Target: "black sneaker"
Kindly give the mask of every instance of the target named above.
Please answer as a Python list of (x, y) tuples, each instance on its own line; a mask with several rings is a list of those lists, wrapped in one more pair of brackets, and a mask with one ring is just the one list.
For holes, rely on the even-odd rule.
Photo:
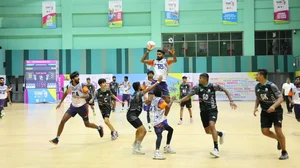
[(48, 141), (51, 143), (55, 145), (57, 145), (59, 141), (58, 138), (55, 138), (55, 139)]
[(280, 160), (285, 160), (289, 158), (288, 153), (285, 153), (281, 155), (279, 159)]
[(103, 127), (100, 125), (99, 127), (102, 129), (98, 130), (99, 133), (101, 138), (102, 138), (104, 134)]
[(281, 146), (279, 142), (277, 144), (277, 149), (280, 150), (281, 150)]

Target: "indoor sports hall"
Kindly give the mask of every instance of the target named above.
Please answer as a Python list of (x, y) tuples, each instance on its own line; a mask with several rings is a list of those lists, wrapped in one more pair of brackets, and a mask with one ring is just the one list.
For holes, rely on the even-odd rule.
[(0, 168), (7, 168), (148, 168), (155, 167), (178, 168), (194, 168), (198, 167), (217, 168), (295, 168), (299, 166), (300, 137), (300, 0), (294, 0), (0, 0)]

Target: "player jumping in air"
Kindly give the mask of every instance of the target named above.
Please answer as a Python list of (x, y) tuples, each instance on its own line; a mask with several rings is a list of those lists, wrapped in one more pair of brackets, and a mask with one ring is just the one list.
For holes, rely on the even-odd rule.
[[(140, 61), (143, 63), (147, 64), (154, 67), (154, 72), (153, 83), (155, 83), (160, 75), (161, 76), (163, 77), (162, 82), (156, 87), (159, 87), (160, 88), (162, 92), (162, 96), (167, 104), (171, 103), (170, 102), (170, 96), (168, 87), (167, 83), (167, 79), (168, 75), (169, 67), (172, 63), (176, 63), (177, 61), (177, 59), (175, 55), (175, 51), (174, 48), (171, 50), (169, 50), (170, 55), (174, 58), (171, 60), (167, 60), (165, 57), (165, 52), (162, 50), (157, 50), (157, 59), (155, 60), (146, 60), (146, 58), (149, 54), (151, 50), (148, 49), (147, 51), (141, 59)], [(151, 103), (151, 102), (153, 98), (153, 92), (149, 92), (149, 96), (147, 101), (144, 103), (148, 104)], [(167, 116), (170, 110), (170, 107), (168, 105), (165, 110), (165, 116)]]
[(57, 106), (56, 109), (60, 108), (63, 102), (67, 95), (71, 92), (72, 94), (72, 102), (70, 106), (64, 115), (59, 125), (56, 138), (50, 140), (50, 143), (57, 145), (59, 141), (60, 137), (61, 134), (64, 128), (65, 123), (72, 117), (73, 117), (77, 114), (79, 114), (82, 118), (86, 127), (97, 129), (100, 135), (100, 137), (103, 137), (104, 131), (103, 133), (103, 128), (102, 126), (98, 126), (93, 123), (89, 123), (88, 112), (88, 106), (87, 101), (91, 96), (90, 94), (86, 93), (84, 93), (82, 89), (83, 85), (79, 83), (80, 78), (79, 77), (79, 73), (76, 71), (72, 73), (71, 72), (70, 77), (71, 81), (67, 88), (66, 92), (65, 92), (61, 101)]

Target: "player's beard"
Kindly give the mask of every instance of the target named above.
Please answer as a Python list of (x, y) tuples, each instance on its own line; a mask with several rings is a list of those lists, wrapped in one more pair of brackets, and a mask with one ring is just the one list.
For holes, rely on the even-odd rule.
[(116, 82), (116, 80), (113, 80), (113, 82)]
[(3, 84), (5, 83), (0, 83), (1, 86), (5, 85)]
[(164, 58), (162, 57), (157, 56), (157, 60), (159, 61)]

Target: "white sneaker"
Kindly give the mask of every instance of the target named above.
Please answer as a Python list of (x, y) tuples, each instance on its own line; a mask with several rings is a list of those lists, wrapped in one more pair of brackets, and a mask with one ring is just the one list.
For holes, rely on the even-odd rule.
[(1, 119), (5, 116), (5, 113), (3, 111), (0, 116), (0, 120)]
[(139, 149), (141, 148), (134, 147), (132, 153), (136, 155), (144, 155), (146, 154)]
[(158, 160), (165, 160), (166, 159), (159, 151), (155, 151), (154, 154), (153, 159)]
[(224, 131), (220, 131), (222, 132), (222, 136), (219, 137), (220, 146), (221, 145), (224, 143), (224, 139), (226, 132)]
[(181, 125), (182, 124), (182, 120), (179, 120), (178, 125)]
[(218, 149), (215, 148), (213, 152), (210, 152), (211, 155), (217, 158), (221, 156), (220, 155)]
[(190, 118), (190, 123), (193, 123), (193, 118)]
[(164, 149), (164, 153), (172, 154), (176, 154), (177, 153), (173, 150), (172, 150), (170, 146), (165, 146)]

